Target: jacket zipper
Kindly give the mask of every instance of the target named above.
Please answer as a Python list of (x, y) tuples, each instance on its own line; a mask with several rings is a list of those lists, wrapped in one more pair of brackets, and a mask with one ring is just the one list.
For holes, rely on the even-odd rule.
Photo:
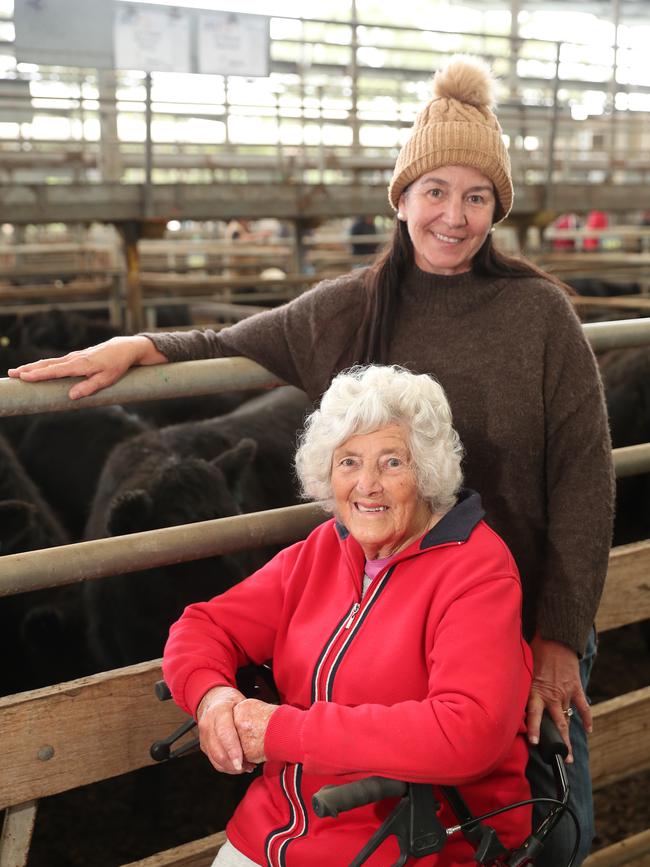
[(361, 601), (353, 604), (348, 614), (335, 630), (326, 645), (317, 666), (312, 695), (312, 701), (330, 701), (333, 687), (333, 682), (335, 673), (355, 635), (370, 609), (381, 593), (393, 570), (394, 565), (375, 583), (373, 582)]
[[(312, 701), (322, 700), (331, 701), (334, 678), (339, 665), (367, 613), (379, 596), (393, 571), (394, 565), (377, 581), (372, 583), (360, 602), (354, 602), (347, 615), (337, 625), (324, 647), (320, 658), (316, 665), (312, 686)], [(302, 804), (299, 778), (293, 798), (285, 791), (292, 809), (296, 811), (301, 807), (304, 813), (304, 824), (301, 831), (284, 829), (270, 837), (282, 840), (275, 857), (269, 858), (269, 864), (284, 864), (287, 849), (291, 842), (309, 832), (307, 815)]]
[(350, 629), (358, 612), (360, 608), (360, 603), (356, 602), (351, 611), (349, 616), (346, 621), (344, 627), (346, 629)]

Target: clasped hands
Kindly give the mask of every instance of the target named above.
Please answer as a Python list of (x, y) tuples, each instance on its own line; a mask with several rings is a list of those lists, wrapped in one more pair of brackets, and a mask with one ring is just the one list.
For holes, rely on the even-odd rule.
[[(252, 771), (255, 765), (265, 761), (264, 740), (269, 721), (278, 706), (254, 699), (248, 699), (237, 689), (226, 686), (219, 686), (207, 691), (196, 710), (201, 748), (216, 769), (224, 773), (239, 774)], [(565, 645), (536, 636), (531, 643), (534, 661), (533, 682), (527, 709), (528, 737), (533, 744), (538, 742), (542, 713), (546, 707), (569, 748), (568, 763), (573, 761), (569, 736), (569, 719), (562, 711), (574, 704), (587, 732), (592, 731), (592, 714), (580, 682), (577, 654)]]
[(237, 689), (226, 686), (217, 686), (207, 692), (199, 704), (197, 713), (200, 747), (218, 771), (231, 774), (239, 774), (252, 771), (255, 765), (265, 761), (264, 740), (269, 720), (279, 706), (254, 699), (247, 698)]

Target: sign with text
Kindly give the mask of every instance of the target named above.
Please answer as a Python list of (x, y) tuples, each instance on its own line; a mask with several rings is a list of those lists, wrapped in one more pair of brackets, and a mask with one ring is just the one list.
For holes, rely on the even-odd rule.
[(264, 77), (269, 75), (270, 58), (270, 22), (267, 16), (226, 12), (207, 12), (199, 11), (198, 16), (198, 72), (209, 74), (232, 75), (248, 77)]
[(115, 7), (114, 34), (115, 58), (115, 67), (119, 69), (134, 69), (148, 71), (191, 72), (191, 23), (189, 11), (172, 7), (132, 3), (117, 3)]
[(270, 20), (268, 16), (187, 8), (119, 0), (15, 0), (14, 16), (16, 35), (16, 60), (44, 65), (52, 65), (143, 70), (147, 72), (189, 72), (250, 77), (267, 77), (270, 71)]

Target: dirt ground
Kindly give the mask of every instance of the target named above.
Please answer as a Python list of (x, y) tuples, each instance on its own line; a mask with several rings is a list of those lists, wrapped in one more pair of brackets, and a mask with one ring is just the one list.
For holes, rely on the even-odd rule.
[[(28, 867), (112, 867), (223, 829), (231, 809), (243, 793), (242, 785), (250, 781), (216, 775), (202, 756), (197, 754), (176, 763), (144, 769), (121, 779), (109, 781), (42, 800)], [(626, 627), (602, 635), (592, 678), (591, 698), (597, 702), (650, 684), (650, 653), (636, 627)], [(597, 832), (596, 849), (650, 827), (650, 771), (595, 793)]]

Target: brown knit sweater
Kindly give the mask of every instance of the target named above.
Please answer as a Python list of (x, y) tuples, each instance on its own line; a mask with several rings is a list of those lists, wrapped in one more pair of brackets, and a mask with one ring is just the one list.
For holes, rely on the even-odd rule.
[[(581, 654), (594, 619), (606, 573), (613, 511), (613, 476), (606, 411), (595, 360), (568, 299), (561, 290), (543, 279), (481, 279), (470, 273), (450, 277), (427, 274), (416, 268), (403, 283), (401, 304), (388, 361), (435, 376), (445, 388), (466, 453), (464, 468), (466, 485), (480, 492), (490, 525), (507, 541), (520, 568), (524, 589), (524, 623), (528, 639), (537, 631), (545, 638), (565, 642)], [(252, 358), (288, 382), (304, 389), (313, 400), (320, 397), (337, 371), (355, 361), (351, 354), (364, 307), (360, 271), (320, 284), (283, 307), (254, 316), (220, 332), (181, 332), (147, 335), (170, 361), (241, 355)]]

